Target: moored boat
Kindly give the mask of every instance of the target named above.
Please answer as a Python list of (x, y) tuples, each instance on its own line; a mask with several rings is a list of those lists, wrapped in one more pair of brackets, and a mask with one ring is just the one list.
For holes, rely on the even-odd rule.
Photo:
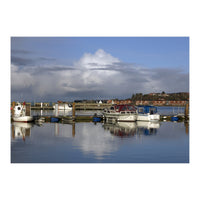
[(138, 106), (137, 109), (137, 113), (138, 113), (137, 117), (137, 121), (158, 121), (160, 120), (160, 116), (157, 112), (157, 108), (154, 106)]
[(111, 120), (120, 121), (132, 122), (137, 120), (137, 116), (136, 109), (133, 105), (124, 104), (122, 105), (114, 105), (109, 108), (103, 110), (103, 116), (106, 120), (107, 121)]
[(59, 118), (55, 117), (51, 117), (50, 122), (59, 122), (61, 120)]
[(58, 110), (72, 110), (72, 105), (67, 103), (60, 103), (53, 105), (53, 109), (56, 109), (56, 106)]
[(33, 121), (33, 117), (26, 114), (26, 108), (27, 110), (25, 103), (25, 102), (22, 104), (18, 102), (17, 103), (14, 108), (14, 115), (12, 116), (13, 120), (13, 121), (18, 122), (29, 122)]
[(178, 121), (179, 120), (178, 116), (174, 115), (176, 116), (172, 116), (171, 119), (171, 121)]

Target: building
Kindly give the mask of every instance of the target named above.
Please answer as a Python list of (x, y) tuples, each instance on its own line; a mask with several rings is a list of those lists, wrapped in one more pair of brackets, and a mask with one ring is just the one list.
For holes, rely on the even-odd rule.
[(132, 100), (128, 99), (126, 100), (108, 100), (107, 103), (110, 104), (132, 104), (133, 103)]
[(150, 101), (146, 101), (142, 100), (140, 101), (136, 101), (136, 106), (139, 105), (147, 105), (162, 106), (184, 106), (186, 105), (188, 101), (168, 101), (164, 100)]

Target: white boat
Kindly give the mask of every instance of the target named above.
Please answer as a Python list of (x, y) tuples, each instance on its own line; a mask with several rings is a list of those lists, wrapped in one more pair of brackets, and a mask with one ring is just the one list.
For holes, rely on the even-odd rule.
[(113, 121), (121, 121), (132, 122), (137, 120), (137, 116), (136, 109), (133, 105), (128, 105), (125, 104), (121, 105), (114, 105), (112, 106), (108, 109), (104, 109), (103, 114), (103, 115), (106, 120), (107, 121), (111, 120), (111, 121), (115, 120)]
[(33, 121), (33, 117), (31, 116), (27, 116), (26, 113), (26, 107), (25, 103), (22, 104), (18, 102), (17, 103), (14, 108), (14, 114), (12, 118), (13, 118), (13, 121), (18, 122), (29, 122)]
[(56, 109), (57, 106), (58, 110), (72, 110), (72, 105), (67, 103), (58, 103), (54, 105), (53, 104), (53, 109)]
[(138, 106), (137, 109), (137, 113), (138, 113), (137, 117), (137, 121), (158, 121), (160, 120), (160, 116), (157, 112), (157, 108), (154, 106)]

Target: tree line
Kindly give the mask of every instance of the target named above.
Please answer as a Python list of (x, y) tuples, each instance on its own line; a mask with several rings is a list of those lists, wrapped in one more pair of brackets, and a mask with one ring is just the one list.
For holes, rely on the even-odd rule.
[(157, 101), (162, 100), (171, 101), (175, 100), (173, 101), (188, 101), (189, 99), (189, 93), (184, 92), (174, 93), (170, 93), (166, 94), (164, 91), (161, 93), (152, 93), (148, 94), (138, 93), (132, 94), (131, 100), (134, 101), (139, 101), (137, 100), (142, 101), (140, 100), (146, 101), (144, 100), (151, 101)]

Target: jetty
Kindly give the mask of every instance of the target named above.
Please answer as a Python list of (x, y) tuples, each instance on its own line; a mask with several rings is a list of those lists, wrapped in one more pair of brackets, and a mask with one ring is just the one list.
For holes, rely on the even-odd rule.
[[(81, 103), (76, 103), (76, 110), (102, 110), (106, 108), (107, 107), (111, 106), (113, 104), (105, 103), (88, 103), (85, 102)], [(51, 106), (49, 103), (36, 103), (33, 105), (31, 105), (31, 110), (51, 110), (55, 109), (52, 107), (56, 104), (54, 102)], [(69, 102), (69, 104), (73, 104), (73, 102)], [(25, 104), (29, 104), (31, 103), (27, 103)]]
[(102, 110), (106, 108), (111, 106), (113, 104), (105, 103), (75, 103), (75, 106), (76, 110)]
[[(76, 111), (81, 110), (85, 110), (83, 111), (90, 110), (102, 110), (113, 105), (110, 103), (85, 103), (87, 102), (79, 103), (73, 102), (72, 104), (72, 108), (71, 115), (67, 116), (62, 116), (58, 114), (60, 112), (56, 111), (54, 116), (42, 116), (44, 120), (44, 122), (61, 122), (65, 123), (78, 122), (93, 122), (95, 117), (101, 119), (97, 121), (103, 121), (103, 115), (95, 115), (97, 116), (91, 115), (78, 115), (77, 116)], [(160, 115), (160, 121), (176, 121), (180, 122), (185, 121), (189, 121), (189, 103), (187, 103), (185, 107), (185, 112), (180, 114), (174, 115)], [(53, 106), (48, 103), (38, 103), (33, 106), (32, 107), (31, 103), (26, 103), (26, 105), (30, 113), (30, 110), (53, 110)], [(16, 102), (12, 102), (11, 107), (11, 108), (14, 107), (15, 103)], [(37, 119), (38, 119), (38, 116), (32, 116)], [(12, 112), (13, 114), (13, 109)]]

